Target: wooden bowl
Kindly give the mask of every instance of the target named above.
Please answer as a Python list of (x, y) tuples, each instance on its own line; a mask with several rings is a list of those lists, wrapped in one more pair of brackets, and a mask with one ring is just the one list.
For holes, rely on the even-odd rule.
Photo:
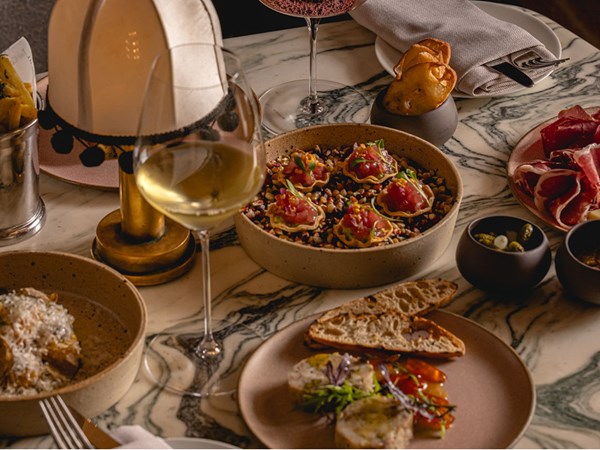
[(147, 316), (146, 308), (138, 291), (125, 277), (107, 266), (88, 258), (59, 252), (33, 252), (17, 251), (0, 254), (0, 287), (9, 290), (32, 287), (47, 293), (58, 293), (58, 303), (63, 304), (75, 318), (74, 327), (82, 347), (83, 365), (73, 383), (50, 392), (24, 396), (0, 396), (0, 436), (23, 436), (49, 433), (38, 403), (40, 399), (55, 394), (60, 394), (68, 404), (74, 407), (87, 417), (93, 417), (107, 410), (125, 394), (133, 383), (141, 362)]
[(365, 142), (383, 138), (387, 151), (407, 157), (425, 168), (437, 170), (439, 175), (444, 178), (454, 197), (455, 201), (449, 212), (436, 224), (421, 234), (393, 244), (360, 249), (337, 249), (319, 248), (288, 241), (269, 234), (241, 213), (235, 216), (235, 225), (241, 244), (251, 259), (270, 272), (285, 279), (304, 284), (329, 288), (360, 288), (383, 285), (409, 277), (427, 268), (442, 255), (450, 243), (463, 193), (462, 182), (457, 169), (447, 156), (431, 143), (412, 135), (386, 127), (364, 124), (337, 124), (313, 126), (292, 131), (278, 136), (266, 142), (267, 161), (288, 153), (294, 148), (309, 149), (317, 145), (328, 147)]

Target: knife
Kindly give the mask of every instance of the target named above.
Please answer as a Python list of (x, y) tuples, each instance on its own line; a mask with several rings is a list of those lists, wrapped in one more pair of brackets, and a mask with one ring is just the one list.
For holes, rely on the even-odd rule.
[(506, 76), (526, 87), (531, 87), (534, 85), (534, 81), (525, 73), (515, 66), (507, 62), (503, 62), (496, 64), (487, 66)]
[(108, 449), (115, 448), (122, 445), (122, 444), (113, 438), (107, 433), (98, 427), (90, 420), (74, 409), (70, 405), (69, 408), (77, 422), (81, 427), (85, 435), (93, 446), (98, 449)]

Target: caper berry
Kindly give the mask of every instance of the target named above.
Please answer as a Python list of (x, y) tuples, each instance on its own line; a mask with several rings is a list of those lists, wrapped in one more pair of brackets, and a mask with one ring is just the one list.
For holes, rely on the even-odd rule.
[(524, 244), (530, 240), (533, 234), (533, 226), (529, 223), (525, 223), (521, 228), (519, 232), (518, 238), (518, 242), (522, 244)]

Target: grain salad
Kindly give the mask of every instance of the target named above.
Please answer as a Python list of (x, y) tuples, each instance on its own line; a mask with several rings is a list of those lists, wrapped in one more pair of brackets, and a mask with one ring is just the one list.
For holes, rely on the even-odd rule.
[[(331, 148), (319, 147), (304, 150), (294, 149), (287, 155), (278, 157), (267, 162), (267, 177), (262, 189), (252, 202), (242, 209), (242, 213), (256, 225), (268, 233), (285, 240), (318, 248), (347, 249), (367, 246), (372, 247), (393, 244), (418, 235), (435, 225), (449, 212), (456, 201), (445, 180), (433, 170), (420, 166), (413, 161), (387, 151), (382, 140), (363, 144), (352, 144)], [(307, 204), (324, 212), (324, 218), (307, 229), (290, 230), (289, 228), (273, 226), (274, 222), (267, 212), (284, 190), (290, 190)], [(384, 238), (365, 241), (356, 245), (356, 240), (346, 238), (335, 230), (352, 208), (368, 210), (377, 215), (379, 221), (391, 224), (391, 233), (385, 233)], [(381, 207), (381, 195), (401, 178), (408, 180), (421, 192), (428, 192), (424, 197), (430, 203), (413, 215), (407, 214), (392, 215), (388, 209)], [(383, 168), (379, 179), (370, 173), (358, 174), (351, 172), (359, 165), (367, 166), (370, 162), (365, 149), (373, 149)], [(293, 178), (300, 173), (308, 173), (312, 170), (319, 173), (319, 178), (310, 183)], [(301, 161), (311, 161), (309, 166)]]

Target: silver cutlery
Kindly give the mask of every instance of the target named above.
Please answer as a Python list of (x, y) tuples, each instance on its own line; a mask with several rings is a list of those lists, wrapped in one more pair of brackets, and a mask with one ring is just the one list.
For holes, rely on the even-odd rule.
[(45, 398), (39, 401), (41, 409), (50, 429), (52, 435), (58, 447), (62, 449), (90, 449), (95, 448), (88, 439), (80, 426), (63, 400), (60, 396), (52, 396), (54, 397)]
[(519, 67), (524, 68), (540, 68), (547, 67), (556, 66), (564, 62), (569, 60), (571, 58), (554, 59), (552, 60), (544, 59), (541, 57), (536, 57), (520, 63), (519, 62)]

